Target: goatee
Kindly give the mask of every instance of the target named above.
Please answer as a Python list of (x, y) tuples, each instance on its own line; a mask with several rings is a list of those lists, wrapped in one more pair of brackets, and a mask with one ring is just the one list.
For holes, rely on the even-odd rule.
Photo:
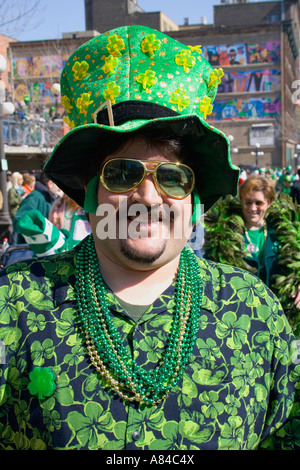
[(156, 261), (162, 255), (164, 251), (166, 246), (166, 242), (164, 240), (160, 248), (154, 253), (145, 253), (128, 245), (127, 240), (125, 239), (121, 239), (120, 242), (120, 247), (121, 253), (129, 259), (133, 261), (134, 261), (145, 264), (150, 264)]

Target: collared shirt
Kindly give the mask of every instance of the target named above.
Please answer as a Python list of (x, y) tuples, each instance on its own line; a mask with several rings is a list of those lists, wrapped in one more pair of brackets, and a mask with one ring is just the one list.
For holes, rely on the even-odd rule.
[[(159, 405), (148, 405), (123, 402), (105, 382), (90, 362), (82, 332), (78, 326), (74, 288), (77, 247), (71, 251), (36, 261), (21, 262), (10, 266), (0, 274), (0, 338), (5, 346), (5, 362), (0, 370), (0, 448), (7, 449), (197, 450), (212, 449), (300, 448), (299, 420), (293, 418), (299, 399), (295, 395), (299, 385), (300, 366), (297, 353), (292, 350), (294, 339), (290, 328), (277, 300), (258, 278), (240, 269), (198, 259), (204, 291), (198, 334), (192, 356), (181, 380)], [(149, 308), (136, 324), (124, 311), (112, 292), (107, 293), (113, 320), (126, 345), (138, 363), (148, 370), (156, 366), (164, 350), (173, 319), (175, 285), (171, 285)], [(42, 400), (28, 391), (29, 373), (37, 367), (51, 367), (56, 377), (56, 391), (49, 397)]]

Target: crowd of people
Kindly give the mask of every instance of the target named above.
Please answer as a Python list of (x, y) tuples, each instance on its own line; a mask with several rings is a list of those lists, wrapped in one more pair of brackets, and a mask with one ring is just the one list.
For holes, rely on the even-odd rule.
[[(199, 46), (187, 46), (160, 32), (144, 26), (133, 25), (121, 27), (97, 36), (78, 48), (66, 63), (61, 80), (62, 102), (73, 129), (63, 137), (53, 151), (32, 191), (25, 196), (20, 178), (15, 180), (22, 200), (14, 216), (14, 228), (38, 255), (53, 254), (15, 263), (0, 270), (0, 331), (6, 355), (0, 370), (0, 448), (6, 450), (37, 450), (184, 451), (195, 456), (197, 450), (300, 450), (300, 369), (297, 345), (299, 298), (299, 209), (284, 175), (294, 177), (293, 187), (297, 187), (297, 175), (264, 174), (242, 175), (231, 162), (228, 137), (205, 121), (207, 112), (216, 95), (221, 73), (199, 56)], [(69, 215), (78, 208), (92, 232), (75, 244)], [(194, 229), (201, 221), (202, 207), (205, 214), (205, 243), (199, 257), (188, 243)], [(291, 311), (288, 319), (273, 289), (273, 282), (279, 286), (280, 299)], [(39, 181), (46, 188), (47, 196), (36, 187)]]
[(27, 146), (50, 147), (54, 146), (61, 134), (61, 129), (63, 121), (61, 112), (62, 108), (58, 106), (58, 102), (54, 106), (39, 108), (32, 107), (29, 103), (20, 103), (18, 100), (15, 104), (15, 110), (13, 115), (5, 116), (3, 120), (3, 138), (5, 143), (10, 146)]
[(11, 263), (19, 259), (30, 256), (43, 256), (70, 249), (90, 233), (90, 226), (83, 209), (60, 190), (57, 185), (48, 178), (43, 171), (38, 170), (33, 172), (7, 172), (7, 191), (9, 212), (12, 222), (12, 231), (8, 241), (9, 245), (28, 245), (29, 251), (25, 246), (23, 251), (19, 250), (12, 253), (11, 257), (5, 255), (6, 263)]
[(274, 186), (276, 193), (282, 193), (290, 195), (299, 205), (300, 203), (300, 166), (294, 171), (291, 166), (287, 165), (286, 167), (282, 168), (275, 167), (270, 169), (260, 168), (254, 171), (246, 170), (242, 170), (240, 174), (239, 185), (252, 173), (257, 175), (262, 176), (270, 180), (270, 184)]
[(18, 102), (16, 104), (14, 115), (15, 118), (20, 120), (29, 121), (52, 122), (56, 120), (62, 120), (62, 117), (57, 106), (53, 106), (47, 107), (45, 106), (41, 109), (29, 107), (30, 103), (29, 97), (25, 95), (25, 99), (22, 103)]

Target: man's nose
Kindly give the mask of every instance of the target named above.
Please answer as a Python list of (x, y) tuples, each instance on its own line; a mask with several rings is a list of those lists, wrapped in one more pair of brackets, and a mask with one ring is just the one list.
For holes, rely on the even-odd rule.
[(151, 174), (148, 174), (140, 185), (137, 186), (133, 191), (132, 195), (132, 199), (134, 202), (143, 203), (146, 205), (161, 204), (163, 203), (162, 195), (160, 191), (156, 186)]

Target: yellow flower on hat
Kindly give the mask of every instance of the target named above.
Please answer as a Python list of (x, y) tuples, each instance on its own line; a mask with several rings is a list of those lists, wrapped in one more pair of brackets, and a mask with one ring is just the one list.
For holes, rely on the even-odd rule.
[(85, 61), (81, 61), (83, 62), (76, 61), (72, 68), (74, 80), (77, 81), (77, 80), (81, 80), (86, 77), (90, 76), (90, 73), (87, 73), (88, 68), (89, 70), (89, 64)]
[(222, 68), (218, 68), (220, 69), (215, 69), (211, 72), (210, 77), (210, 81), (208, 85), (208, 87), (209, 87), (213, 86), (214, 87), (218, 86), (221, 82), (221, 77), (224, 76), (224, 73)]
[(158, 79), (157, 79), (155, 71), (147, 70), (146, 72), (139, 74), (137, 78), (137, 82), (142, 84), (142, 85), (145, 90), (150, 88), (151, 87), (156, 83)]
[(115, 102), (115, 97), (116, 97), (120, 94), (121, 90), (119, 85), (114, 81), (108, 82), (106, 90), (104, 92), (104, 96), (105, 100), (110, 100), (113, 105)]
[(178, 87), (175, 92), (172, 92), (170, 102), (177, 105), (177, 106), (180, 112), (182, 109), (188, 106), (190, 102), (190, 98), (186, 95), (186, 91), (184, 88)]
[(196, 58), (192, 55), (191, 56), (191, 51), (188, 49), (182, 49), (180, 53), (181, 54), (176, 55), (175, 60), (176, 64), (182, 66), (185, 72), (189, 72), (190, 68), (194, 66), (196, 62)]
[(110, 74), (115, 73), (115, 69), (117, 66), (119, 61), (118, 58), (112, 55), (108, 56), (104, 56), (103, 55), (102, 60), (105, 60), (105, 63), (102, 69), (105, 72), (103, 73)]
[(88, 108), (93, 102), (94, 101), (90, 100), (90, 96), (89, 93), (83, 93), (77, 98), (76, 105), (79, 110), (79, 112), (85, 115), (86, 116), (88, 109)]
[(199, 109), (204, 118), (205, 120), (207, 116), (207, 115), (211, 114), (213, 107), (211, 104), (211, 98), (207, 97), (209, 96), (204, 96), (204, 98), (200, 101), (199, 105)]
[(160, 49), (161, 45), (161, 41), (156, 38), (158, 37), (154, 34), (150, 34), (145, 36), (141, 43), (141, 50), (151, 58), (154, 56), (155, 52), (156, 51)]
[(203, 53), (202, 52), (201, 45), (197, 45), (195, 46), (188, 46), (188, 48), (192, 51), (197, 52), (199, 54)]
[(74, 120), (70, 120), (67, 116), (63, 116), (63, 120), (67, 125), (68, 126), (71, 128), (75, 128), (76, 126)]
[(108, 41), (107, 49), (111, 56), (122, 56), (121, 52), (119, 51), (125, 49), (125, 45), (124, 41), (121, 37), (114, 34), (115, 35), (109, 36)]
[(64, 95), (62, 96), (61, 97), (61, 103), (67, 113), (70, 113), (73, 108), (73, 106), (71, 104), (70, 98), (68, 96)]

